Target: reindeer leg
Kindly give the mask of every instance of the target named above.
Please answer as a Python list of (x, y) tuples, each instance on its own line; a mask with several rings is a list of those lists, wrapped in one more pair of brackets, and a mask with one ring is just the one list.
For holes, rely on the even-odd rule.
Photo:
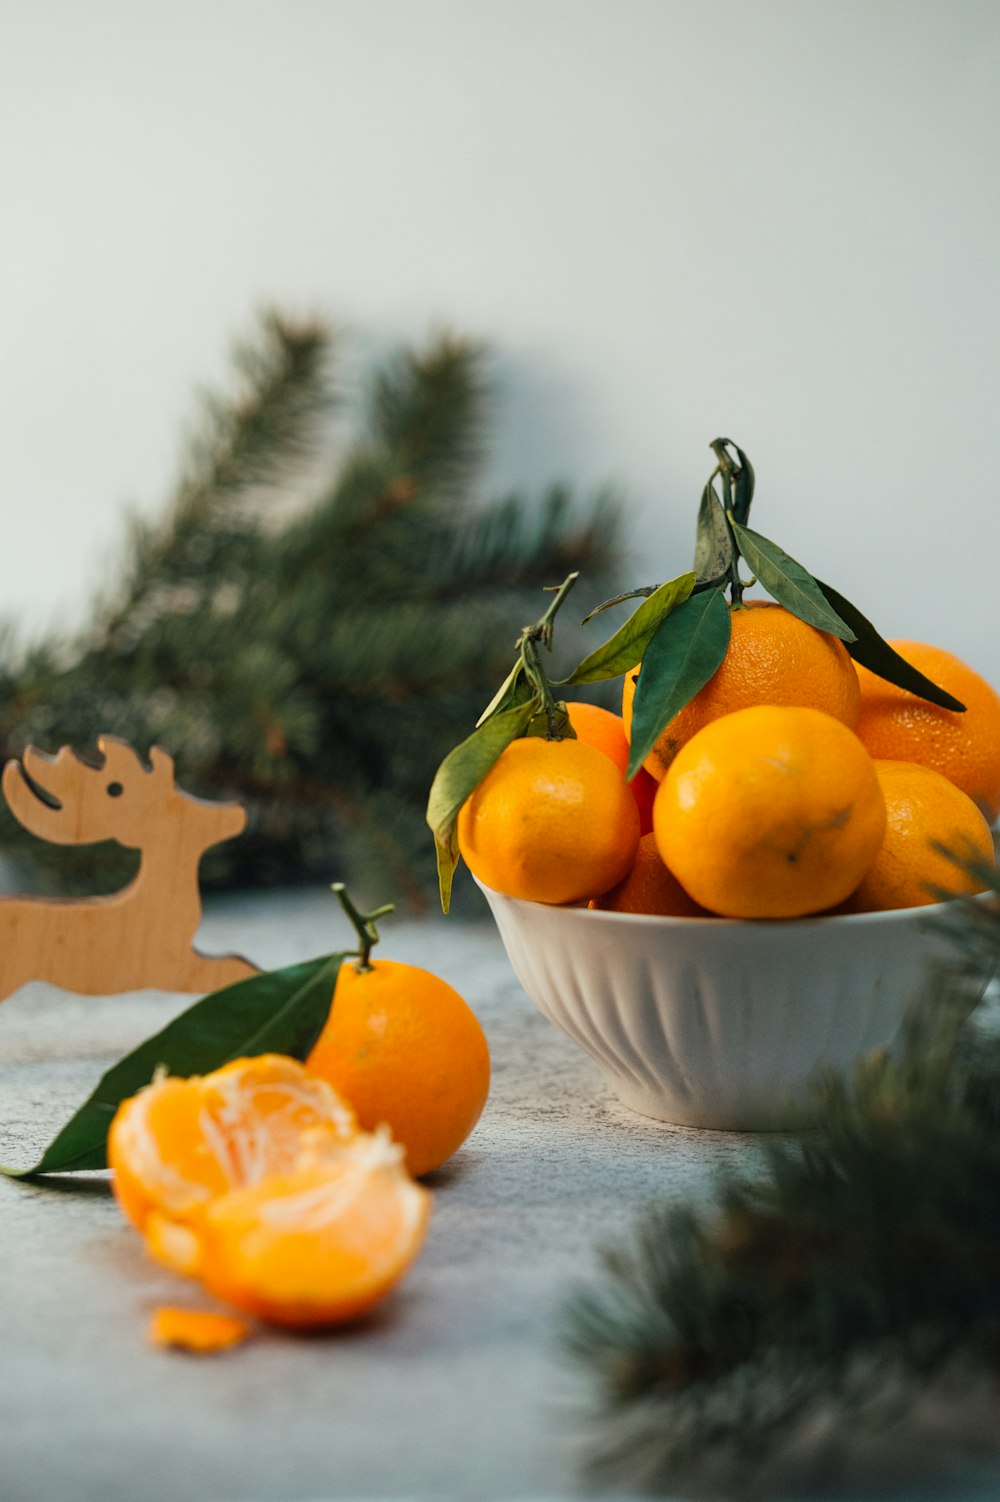
[(208, 992), (241, 981), (259, 973), (258, 967), (239, 955), (207, 956), (192, 948), (185, 961), (183, 984), (178, 984), (178, 989), (196, 992)]

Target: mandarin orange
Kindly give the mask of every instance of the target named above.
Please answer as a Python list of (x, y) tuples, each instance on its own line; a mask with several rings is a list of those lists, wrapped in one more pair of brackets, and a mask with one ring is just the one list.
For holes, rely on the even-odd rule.
[(662, 858), (693, 899), (711, 911), (731, 918), (791, 918), (835, 906), (855, 889), (874, 860), (885, 832), (885, 806), (874, 765), (858, 738), (840, 720), (813, 708), (758, 706), (728, 714), (707, 724), (678, 752), (664, 778), (654, 806), (654, 831)]
[[(624, 775), (627, 771), (630, 748), (622, 717), (602, 708), (580, 701), (572, 701), (565, 704), (571, 723), (578, 739), (604, 752)], [(652, 830), (652, 806), (658, 784), (643, 767), (628, 783), (640, 814), (640, 834), (646, 834)]]
[(940, 773), (978, 803), (991, 821), (1000, 813), (1000, 696), (981, 676), (952, 653), (927, 644), (896, 639), (889, 644), (930, 679), (966, 705), (965, 713), (940, 708), (859, 667), (861, 704), (856, 731), (874, 758), (918, 762)]
[(607, 890), (624, 876), (632, 864), (639, 838), (639, 813), (623, 774), (604, 753), (580, 740), (525, 737), (509, 744), (460, 811), (457, 824), (459, 850), (473, 874), (486, 886), (511, 896), (555, 904), (575, 902)]
[[(643, 764), (653, 777), (660, 781), (679, 750), (703, 727), (723, 715), (757, 705), (809, 707), (824, 711), (852, 729), (857, 721), (860, 693), (855, 667), (842, 641), (805, 623), (784, 608), (769, 601), (754, 600), (730, 610), (731, 638), (725, 657), (713, 677), (669, 723)], [(640, 669), (625, 674), (622, 711), (626, 734), (631, 736), (632, 706)]]
[(640, 837), (635, 862), (626, 877), (608, 892), (591, 900), (588, 905), (592, 909), (653, 915), (684, 917), (707, 917), (711, 915), (691, 898), (662, 860), (653, 832)]
[(296, 1167), (213, 1198), (195, 1222), (185, 1225), (151, 1213), (147, 1225), (147, 1244), (152, 1254), (172, 1269), (198, 1279), (207, 1290), (224, 1301), (275, 1324), (301, 1328), (336, 1324), (358, 1317), (388, 1293), (410, 1265), (422, 1245), (430, 1213), (431, 1195), (404, 1172), (402, 1150), (384, 1129), (376, 1134), (359, 1133), (350, 1141), (312, 1157), (306, 1150)]
[(416, 1178), (433, 1171), (454, 1154), (476, 1126), (486, 1101), (490, 1082), (490, 1057), (486, 1037), (476, 1016), (458, 992), (439, 977), (410, 964), (376, 958), (361, 966), (346, 960), (340, 967), (328, 1019), (306, 1062), (309, 1071), (327, 1081), (354, 1110), (362, 1128), (370, 1131), (384, 1123), (404, 1150), (409, 1172)]
[[(962, 859), (993, 865), (994, 849), (989, 825), (973, 801), (940, 773), (919, 764), (894, 760), (876, 760), (875, 764), (886, 805), (887, 823), (884, 839), (875, 861), (844, 907), (853, 912), (888, 910), (929, 904), (940, 900), (942, 892), (958, 895), (984, 890), (984, 883), (959, 863)], [(952, 851), (957, 859), (950, 859), (944, 850)]]

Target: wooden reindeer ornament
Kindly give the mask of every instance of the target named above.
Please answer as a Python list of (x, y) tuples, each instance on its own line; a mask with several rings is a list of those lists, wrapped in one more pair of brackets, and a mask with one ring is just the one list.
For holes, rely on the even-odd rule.
[(90, 844), (111, 839), (142, 854), (137, 875), (123, 890), (107, 896), (60, 900), (21, 895), (0, 899), (0, 1001), (30, 979), (44, 980), (80, 994), (100, 995), (145, 988), (202, 993), (256, 974), (255, 966), (237, 956), (206, 957), (192, 946), (202, 916), (197, 866), (209, 847), (240, 834), (246, 823), (245, 809), (235, 803), (210, 803), (188, 795), (175, 786), (173, 759), (157, 746), (150, 751), (148, 767), (125, 741), (107, 734), (98, 738), (101, 765), (91, 765), (65, 746), (54, 757), (28, 746), (21, 762), (10, 760), (2, 771), (3, 792), (14, 816), (34, 836), (56, 844)]

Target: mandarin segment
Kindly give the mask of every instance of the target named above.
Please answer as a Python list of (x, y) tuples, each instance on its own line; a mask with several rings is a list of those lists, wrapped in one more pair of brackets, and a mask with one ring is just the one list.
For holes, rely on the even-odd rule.
[(927, 644), (896, 639), (889, 644), (923, 674), (966, 705), (965, 713), (940, 708), (860, 667), (861, 703), (857, 732), (875, 759), (900, 760), (923, 764), (940, 773), (977, 803), (991, 821), (1000, 813), (1000, 696), (981, 676), (952, 653)]
[(579, 740), (549, 740), (528, 736), (509, 745), (462, 807), (457, 826), (459, 850), (473, 874), (488, 887), (511, 896), (552, 904), (576, 902), (609, 889), (623, 878), (633, 862), (639, 837), (639, 813), (625, 778), (605, 754)]
[(216, 1296), (269, 1322), (291, 1327), (311, 1327), (335, 1324), (358, 1318), (389, 1292), (416, 1257), (425, 1236), (431, 1208), (431, 1194), (410, 1179), (403, 1166), (401, 1149), (384, 1134), (361, 1134), (332, 1154), (213, 1200), (195, 1231), (200, 1243), (199, 1276), (204, 1286)]
[(333, 1143), (348, 1140), (358, 1129), (354, 1112), (326, 1081), (314, 1077), (297, 1061), (277, 1054), (237, 1060), (210, 1075), (180, 1079), (169, 1077), (155, 1081), (119, 1106), (108, 1135), (108, 1156), (116, 1196), (125, 1216), (141, 1229), (153, 1209), (178, 1220), (191, 1219), (216, 1195), (293, 1165), (300, 1151), (304, 1133)]
[[(727, 714), (750, 707), (764, 705), (813, 708), (824, 711), (852, 729), (858, 720), (860, 694), (857, 672), (842, 641), (804, 622), (780, 605), (758, 599), (730, 609), (731, 636), (726, 655), (713, 677), (669, 723), (643, 765), (656, 780), (662, 779), (677, 753), (706, 725)], [(622, 713), (626, 734), (631, 735), (632, 708), (639, 669), (625, 674)]]
[[(972, 800), (938, 772), (919, 764), (894, 760), (878, 760), (875, 764), (886, 805), (887, 823), (884, 839), (875, 861), (843, 909), (850, 912), (881, 911), (930, 904), (941, 900), (942, 893), (964, 895), (984, 890), (984, 883), (959, 863), (963, 858), (989, 866), (994, 864), (993, 840), (987, 821)], [(950, 859), (945, 850), (952, 851), (958, 859)]]
[(490, 1056), (485, 1034), (473, 1011), (453, 987), (424, 969), (396, 961), (372, 959), (366, 968), (345, 962), (338, 975), (330, 1016), (306, 1063), (309, 1070), (327, 1080), (352, 1106), (363, 1129), (371, 1131), (384, 1122), (405, 1151), (408, 1169), (416, 1178), (433, 1171), (454, 1154), (474, 1128), (486, 1103), (490, 1080)]
[(736, 712), (709, 723), (679, 752), (662, 783), (654, 807), (654, 829), (661, 856), (690, 895), (709, 910), (730, 918), (789, 918), (817, 912), (843, 901), (858, 885), (881, 847), (886, 821), (885, 805), (874, 764), (855, 734), (833, 717), (815, 709), (762, 706)]

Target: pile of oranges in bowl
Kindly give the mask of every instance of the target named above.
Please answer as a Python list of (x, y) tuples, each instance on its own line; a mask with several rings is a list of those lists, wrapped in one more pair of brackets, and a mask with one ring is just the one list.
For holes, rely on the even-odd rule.
[(786, 919), (827, 912), (869, 912), (911, 907), (983, 888), (968, 868), (994, 859), (990, 823), (1000, 808), (1000, 697), (983, 678), (947, 651), (907, 641), (892, 646), (967, 705), (963, 714), (927, 702), (855, 665), (842, 643), (771, 602), (752, 601), (732, 610), (732, 636), (723, 663), (702, 690), (669, 722), (632, 784), (625, 782), (632, 700), (641, 670), (625, 674), (622, 717), (581, 702), (566, 706), (577, 739), (521, 738), (509, 745), (460, 811), (457, 837), (463, 858), (482, 884), (507, 895), (545, 903), (589, 902), (596, 908), (666, 916)]
[[(549, 681), (538, 648), (551, 646), (552, 619), (574, 575), (539, 622), (521, 633), (515, 667), (473, 734), (442, 763), (429, 801), (445, 907), (459, 854), (487, 896), (515, 971), (537, 1006), (601, 1064), (627, 1105), (674, 1123), (747, 1128), (801, 1120), (813, 1076), (821, 1069), (847, 1072), (868, 1048), (889, 1044), (945, 949), (926, 919), (933, 906), (999, 887), (991, 826), (1000, 811), (1000, 696), (977, 672), (947, 651), (912, 641), (886, 642), (858, 609), (747, 523), (755, 482), (747, 456), (726, 438), (712, 443), (718, 462), (700, 500), (694, 568), (688, 574), (608, 603), (642, 597), (630, 620), (563, 680)], [(562, 696), (567, 688), (623, 677), (622, 715)], [(772, 597), (743, 599), (755, 582)]]

